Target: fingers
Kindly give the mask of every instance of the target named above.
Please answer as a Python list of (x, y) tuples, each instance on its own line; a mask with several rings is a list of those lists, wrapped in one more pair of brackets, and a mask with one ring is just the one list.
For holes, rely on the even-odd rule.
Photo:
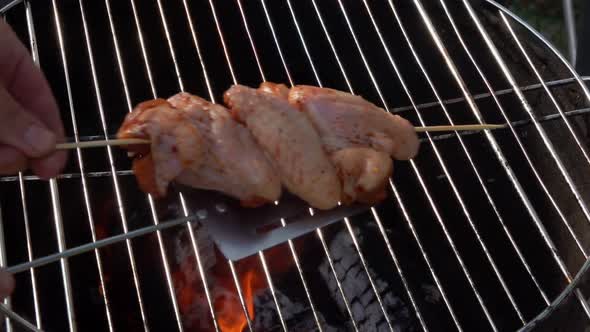
[(60, 151), (54, 153), (47, 157), (42, 159), (35, 159), (30, 161), (30, 166), (34, 173), (43, 179), (48, 179), (57, 176), (61, 171), (64, 167), (67, 159), (67, 153), (64, 151)]
[(58, 140), (62, 138), (64, 132), (57, 104), (46, 80), (43, 74), (34, 63), (27, 50), (9, 26), (0, 20), (0, 62), (0, 86), (4, 86), (5, 88), (22, 107), (39, 119), (52, 131), (56, 134)]
[[(64, 131), (56, 101), (43, 74), (35, 64), (30, 56), (28, 51), (8, 25), (0, 20), (0, 76), (0, 146), (4, 144), (19, 150), (29, 161), (23, 164), (30, 166), (37, 175), (43, 178), (48, 178), (57, 175), (65, 165), (67, 154), (63, 152), (54, 152), (54, 146), (56, 142), (64, 140)], [(0, 173), (4, 174), (17, 169), (22, 171), (23, 163), (22, 156), (16, 158), (14, 149), (5, 156), (0, 156)], [(0, 153), (5, 152), (0, 148)]]
[(9, 273), (2, 270), (0, 270), (0, 299), (3, 299), (10, 295), (13, 291), (15, 286), (15, 282), (13, 276)]
[(18, 104), (6, 90), (0, 87), (0, 143), (11, 146), (19, 150), (29, 158), (38, 158), (45, 157), (54, 151), (56, 142), (56, 135), (52, 132), (39, 120), (29, 113), (19, 104)]
[(0, 146), (0, 175), (9, 175), (17, 173), (17, 172), (26, 170), (28, 165), (26, 157), (18, 150), (12, 147), (8, 146)]

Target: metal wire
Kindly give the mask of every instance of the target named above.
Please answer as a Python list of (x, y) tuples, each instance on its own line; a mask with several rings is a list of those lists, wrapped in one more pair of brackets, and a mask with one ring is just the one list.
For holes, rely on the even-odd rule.
[[(503, 289), (522, 322), (524, 323), (524, 318), (518, 307), (499, 270), (486, 245), (483, 241), (477, 228), (473, 222), (460, 195), (456, 194), (460, 204), (464, 209), (466, 217), (484, 253)], [(479, 171), (472, 158), (469, 150), (459, 134), (457, 136), (458, 141), (483, 191), (499, 222), (503, 225), (503, 220), (487, 187), (481, 176)], [(454, 123), (442, 101), (440, 96), (429, 75), (423, 65), (421, 60), (407, 34), (399, 18), (396, 15), (396, 20), (402, 31), (414, 58), (420, 68), (432, 90), (438, 100), (447, 119), (451, 125)], [(368, 5), (366, 1), (364, 1), (366, 7), (368, 11), (375, 29), (392, 65), (412, 103), (414, 104), (413, 99), (406, 86), (399, 70), (389, 51), (389, 49), (381, 36), (380, 31), (376, 24)], [(456, 188), (454, 182), (447, 172), (445, 172), (455, 193), (459, 193)], [(434, 152), (438, 155), (438, 151), (435, 146), (432, 140)], [(419, 111), (416, 110), (421, 122), (422, 117)], [(392, 2), (390, 2), (393, 11), (395, 11)], [(442, 164), (443, 169), (447, 168)]]
[[(394, 330), (389, 316), (385, 308), (379, 291), (370, 273), (364, 256), (361, 250), (356, 236), (352, 228), (350, 220), (348, 218), (344, 218), (344, 222), (351, 238), (364, 270), (366, 274), (373, 292), (374, 293), (387, 324), (390, 330)], [(305, 52), (309, 65), (310, 65), (317, 83), (319, 87), (324, 87), (321, 81), (312, 58), (310, 55), (307, 44), (301, 30), (290, 0), (286, 0), (294, 24), (300, 41)], [(382, 227), (378, 218), (374, 218), (377, 224)], [(280, 48), (277, 40), (277, 48)], [(269, 13), (268, 12), (265, 7), (265, 13)], [(376, 213), (374, 208), (371, 210)], [(270, 16), (269, 18), (269, 24), (270, 22)]]
[[(584, 202), (540, 123), (561, 118), (589, 165), (590, 158), (570, 123), (567, 117), (588, 112), (590, 108), (564, 112), (549, 88), (578, 82), (589, 98), (589, 94), (580, 77), (570, 68), (574, 78), (545, 82), (531, 60), (503, 12), (499, 12), (502, 20), (540, 83), (524, 87), (518, 86), (470, 4), (463, 1), (473, 21), (512, 88), (494, 92), (472, 55), (443, 0), (440, 1), (457, 38), (474, 66), (489, 91), (475, 96), (468, 90), (420, 0), (412, 0), (429, 34), (462, 93), (463, 97), (447, 100), (442, 99), (413, 47), (392, 1), (387, 1), (417, 63), (436, 98), (436, 102), (417, 104), (406, 85), (375, 20), (368, 1), (362, 0), (378, 38), (412, 105), (390, 110), (394, 112), (415, 111), (420, 121), (424, 125), (420, 110), (437, 106), (443, 111), (450, 124), (454, 123), (445, 106), (465, 101), (479, 122), (484, 122), (475, 103), (478, 99), (491, 98), (503, 115), (518, 146), (525, 157), (529, 168), (582, 254), (587, 258), (587, 254), (578, 237), (551, 193), (546, 187), (517, 134), (514, 127), (532, 124), (540, 135), (582, 212), (590, 223), (590, 215)], [(469, 209), (455, 184), (441, 152), (436, 147), (436, 140), (453, 138), (457, 139), (482, 190), (500, 225), (543, 300), (549, 305), (549, 299), (540, 285), (503, 219), (462, 138), (458, 133), (435, 136), (427, 133), (426, 138), (447, 178), (458, 204), (505, 293), (522, 323), (526, 321), (486, 245), (480, 235)], [(554, 260), (568, 282), (573, 279), (531, 202), (491, 132), (487, 130), (484, 134), (548, 248), (552, 251)], [(77, 150), (79, 174), (64, 174), (57, 178), (81, 178), (86, 211), (93, 241), (97, 242), (86, 178), (91, 177), (112, 177), (124, 231), (128, 232), (126, 224), (123, 200), (119, 192), (118, 176), (131, 175), (131, 170), (116, 170), (110, 148), (107, 148), (110, 172), (85, 172), (81, 151)], [(443, 218), (418, 166), (411, 160), (411, 166), (433, 213), (458, 261), (465, 277), (492, 329), (497, 330), (495, 322), (477, 288), (446, 226)], [(434, 281), (458, 330), (462, 330), (461, 324), (415, 229), (409, 212), (404, 205), (400, 192), (390, 180), (390, 185), (397, 203)], [(372, 209), (373, 219), (378, 227), (416, 315), (423, 329), (429, 330), (422, 315), (376, 209)], [(108, 138), (106, 123), (83, 2), (79, 0), (80, 10), (94, 87), (104, 138)], [(389, 108), (379, 84), (367, 59), (342, 1), (338, 0), (339, 7), (370, 80), (384, 107)], [(52, 0), (71, 116), (76, 142), (80, 139), (77, 129), (69, 78), (67, 61), (56, 0)], [(548, 95), (558, 113), (536, 117), (522, 92), (541, 89)], [(1, 177), (0, 182), (18, 181), (23, 211), (28, 260), (33, 260), (25, 191), (25, 181), (38, 180), (37, 177), (20, 174), (16, 177)], [(60, 252), (66, 250), (57, 179), (52, 179), (50, 185), (54, 223)], [(394, 330), (349, 220), (344, 222), (389, 328)], [(168, 289), (178, 329), (182, 331), (183, 327), (162, 237), (158, 230), (157, 236)], [(356, 321), (322, 232), (319, 228), (316, 233), (321, 243), (354, 329), (359, 331), (359, 322)], [(530, 119), (510, 121), (497, 97), (509, 93), (515, 93)], [(162, 1), (157, 0), (158, 11), (180, 90), (185, 89)], [(67, 259), (62, 259), (61, 270), (70, 330), (76, 331), (76, 320)], [(182, 0), (191, 35), (203, 73), (211, 101), (215, 101), (196, 31), (187, 0)], [(345, 82), (352, 94), (353, 87), (315, 0), (311, 0), (315, 13)], [(193, 228), (187, 223), (193, 249), (215, 329), (219, 330), (214, 309)], [(290, 0), (286, 0), (293, 24), (310, 68), (319, 86), (322, 82)], [(118, 65), (129, 111), (132, 104), (111, 12), (109, 0), (105, 0)], [(157, 96), (140, 21), (134, 0), (130, 0), (148, 79), (153, 96)], [(265, 1), (260, 0), (271, 35), (283, 67), (291, 85), (295, 84)], [(209, 0), (211, 11), (233, 82), (238, 82), (213, 0)], [(289, 240), (288, 245), (318, 328), (322, 328), (293, 243)], [(259, 256), (282, 327), (286, 332), (287, 328), (275, 291), (270, 268), (262, 251)], [(263, 82), (265, 74), (241, 1), (236, 0), (243, 24)], [(145, 330), (148, 330), (131, 243), (127, 241), (127, 248)], [(109, 328), (113, 330), (107, 293), (104, 286), (100, 254), (96, 249), (95, 254)], [(253, 329), (233, 262), (229, 264), (249, 329)], [(41, 329), (41, 314), (38, 307), (35, 272), (32, 267), (30, 271), (37, 328)], [(34, 57), (37, 53), (30, 3), (25, 1), (27, 20)], [(154, 225), (159, 223), (152, 198), (148, 197)], [(185, 215), (190, 213), (182, 194), (179, 198)], [(587, 304), (581, 301), (583, 310), (590, 316)], [(577, 299), (583, 299), (581, 292), (576, 290)], [(0, 257), (0, 266), (5, 261)], [(6, 253), (0, 250), (0, 256)]]
[[(480, 26), (474, 13), (470, 7), (469, 4), (465, 3), (466, 6), (469, 11), (471, 16), (486, 41), (494, 56), (500, 65), (507, 78), (511, 83), (514, 88), (514, 80), (511, 76), (508, 71), (505, 67), (505, 65), (497, 53), (492, 44), (485, 34), (482, 26)], [(544, 132), (540, 132), (541, 136), (546, 144), (549, 151), (551, 153), (563, 174), (566, 181), (570, 187), (570, 189), (575, 196), (578, 197), (577, 190), (573, 185), (567, 173), (564, 173), (564, 169), (560, 164), (561, 162), (554, 152), (554, 151), (550, 143), (548, 145), (545, 135), (544, 137)], [(463, 91), (467, 90), (463, 88), (464, 84), (458, 75), (454, 65), (446, 53), (446, 50), (444, 49), (444, 45), (434, 38), (446, 61), (449, 66), (449, 68), (461, 86)], [(569, 281), (571, 277), (568, 272), (564, 265), (562, 265), (561, 260), (558, 253), (554, 251), (554, 257), (559, 260), (557, 261), (563, 271), (565, 276)], [(531, 119), (534, 121), (530, 108), (526, 102), (523, 95), (520, 91), (516, 90), (516, 92), (524, 106), (527, 111), (531, 115)], [(583, 254), (587, 259), (587, 256), (584, 250), (579, 243), (575, 234), (572, 230), (568, 227), (572, 235), (578, 244)], [(433, 29), (432, 24), (426, 16), (425, 21), (429, 28), (432, 34)], [(581, 207), (584, 214), (586, 214), (586, 210), (585, 206), (582, 201)], [(577, 138), (572, 129), (570, 131), (575, 140), (578, 142)], [(585, 151), (580, 143), (578, 145), (586, 157)], [(423, 8), (419, 8), (423, 17), (425, 16)], [(476, 112), (476, 108), (474, 102), (472, 108), (475, 114)], [(562, 218), (567, 226), (570, 224), (564, 219), (562, 214)], [(511, 32), (514, 38), (517, 39), (512, 30)], [(545, 87), (547, 93), (551, 94), (551, 92)], [(558, 112), (562, 113), (557, 104), (555, 103), (558, 108)], [(503, 18), (507, 26), (508, 24), (504, 16)], [(447, 15), (450, 19), (450, 16), (447, 10)], [(535, 70), (541, 81), (543, 83), (539, 75)], [(469, 93), (466, 93), (467, 98), (468, 97)], [(564, 119), (567, 123), (567, 120), (564, 116)], [(436, 37), (434, 33), (432, 37)], [(537, 130), (541, 127), (537, 126)], [(420, 7), (422, 5), (416, 4)], [(444, 4), (443, 0), (440, 1)], [(581, 298), (580, 301), (584, 301)], [(570, 129), (572, 128), (568, 126)]]
[[(50, 185), (51, 199), (54, 219), (57, 236), (59, 250), (62, 251), (65, 249), (65, 242), (61, 209), (61, 204), (59, 198), (58, 186), (56, 179), (50, 179)], [(64, 289), (66, 304), (69, 328), (72, 332), (77, 330), (74, 311), (69, 269), (69, 265), (67, 259), (62, 259), (61, 262), (62, 278)], [(65, 51), (63, 43), (63, 36), (61, 30), (61, 25), (56, 0), (52, 0), (52, 7), (58, 36), (59, 46), (62, 58), (62, 62), (64, 66), (64, 73), (66, 80), (69, 106), (72, 116), (72, 121), (75, 122), (75, 118), (71, 91), (69, 77), (67, 69)], [(79, 161), (82, 160), (79, 153)], [(77, 131), (76, 127), (74, 130)]]
[[(21, 201), (23, 212), (23, 216), (27, 249), (27, 254), (29, 262), (33, 260), (33, 253), (28, 214), (28, 209), (26, 197), (25, 188), (23, 177), (23, 173), (19, 172), (18, 176), (20, 195), (21, 193)], [(37, 44), (34, 37), (35, 31), (30, 0), (24, 1), (25, 9), (30, 48), (33, 61), (38, 65), (39, 63)], [(35, 324), (38, 329), (42, 328), (41, 314), (39, 306), (39, 302), (35, 269), (31, 268), (29, 271), (30, 273), (35, 319)]]
[[(57, 5), (54, 0), (53, 6), (59, 40), (62, 63), (64, 70), (72, 124), (76, 141), (79, 141), (76, 114), (73, 103), (73, 96), (71, 90), (70, 78), (67, 57), (63, 42), (61, 23), (59, 18)], [(96, 241), (96, 234), (90, 201), (88, 186), (86, 181), (83, 158), (81, 150), (77, 148), (78, 165), (80, 170), (85, 204), (93, 241)], [(100, 93), (97, 84), (96, 75), (92, 58), (92, 50), (90, 44), (83, 6), (83, 2), (80, 0), (80, 12), (82, 17), (88, 51), (92, 69), (94, 86), (101, 114), (101, 118), (104, 129), (106, 126), (106, 121), (102, 115), (102, 104), (100, 98)], [(112, 321), (106, 289), (104, 286), (104, 277), (99, 252), (95, 251), (99, 273), (99, 277), (103, 293), (102, 294), (104, 300), (109, 329), (113, 330)], [(134, 280), (142, 314), (143, 321), (147, 324), (143, 309), (142, 300), (133, 251), (130, 241), (127, 241), (127, 247), (132, 269), (134, 276)], [(122, 225), (125, 232), (128, 231), (127, 223), (117, 179), (116, 174), (113, 179)], [(111, 168), (111, 173), (115, 175), (113, 163), (112, 152), (109, 147), (109, 157)]]
[(574, 10), (574, 5), (572, 0), (563, 0), (564, 21), (566, 29), (566, 33), (568, 42), (568, 47), (570, 62), (574, 65), (576, 65), (577, 59), (577, 38), (575, 17)]
[[(490, 315), (486, 305), (481, 297), (469, 272), (448, 230), (436, 204), (415, 162), (410, 160), (411, 167), (416, 175), (425, 194), (429, 202), (431, 209), (435, 216), (444, 233), (448, 243), (452, 250), (468, 282), (492, 328), (496, 330), (495, 323)], [(338, 0), (342, 12), (359, 54), (360, 55), (367, 73), (370, 77), (375, 90), (378, 94), (385, 109), (389, 108), (384, 98), (379, 85), (374, 77), (373, 72), (368, 62), (360, 45), (352, 24), (349, 19), (348, 15), (342, 2)], [(442, 158), (431, 138), (429, 133), (426, 134), (429, 140), (441, 167), (447, 178), (452, 179)], [(469, 220), (469, 213), (463, 203), (459, 193), (455, 187), (451, 180), (450, 182), (454, 193), (459, 200), (462, 209)], [(396, 69), (396, 73), (402, 84), (405, 88), (405, 84), (400, 74)], [(424, 122), (418, 112), (419, 121), (424, 125)]]
[[(305, 291), (317, 325), (320, 330), (322, 330), (312, 299), (308, 291), (308, 287), (299, 264), (299, 260), (292, 241), (288, 241), (289, 248), (293, 259), (296, 265), (303, 287)], [(263, 252), (259, 252), (259, 256), (264, 269), (266, 278), (273, 297), (281, 325), (286, 332), (287, 328), (286, 324), (282, 315), (280, 306), (276, 298), (271, 276), (268, 270)], [(213, 15), (219, 36), (223, 46), (227, 64), (229, 68), (234, 84), (237, 84), (236, 77), (226, 44), (224, 40), (222, 31), (216, 13), (215, 7), (210, 0), (210, 5)], [(262, 66), (258, 56), (254, 41), (250, 39), (250, 45), (257, 61), (261, 76), (264, 81), (265, 78), (264, 71), (263, 73)], [(240, 0), (237, 0), (237, 4), (240, 10), (246, 31), (249, 31), (248, 23)], [(269, 26), (273, 30), (272, 26), (264, 1), (262, 3)], [(273, 34), (276, 42), (276, 35)], [(283, 62), (285, 68), (287, 68), (285, 63)], [(288, 72), (287, 76), (291, 76)], [(318, 232), (322, 232), (319, 229)]]
[[(490, 84), (472, 55), (464, 41), (455, 24), (455, 22), (449, 12), (444, 1), (441, 1), (441, 4), (462, 46), (466, 52), (470, 60), (474, 65), (478, 73), (490, 92), (498, 108), (508, 123), (510, 124), (510, 122), (502, 106), (497, 97), (498, 94), (493, 91)], [(503, 228), (510, 242), (524, 266), (547, 305), (549, 301), (546, 294), (540, 286), (536, 278), (532, 272), (529, 265), (504, 222), (500, 219)], [(514, 128), (514, 124), (511, 124), (510, 128), (515, 139), (519, 147), (523, 153), (536, 178), (541, 185), (551, 201), (555, 202), (538, 173), (528, 154)], [(555, 203), (554, 205), (558, 211), (561, 212)]]
[[(0, 207), (0, 264), (0, 268), (5, 268), (7, 264), (7, 256), (5, 244), (4, 218), (3, 217), (2, 209)], [(3, 304), (7, 310), (11, 310), (11, 297), (9, 296), (3, 300)], [(12, 323), (8, 317), (4, 318), (7, 332), (12, 331)]]
[[(383, 313), (387, 324), (390, 330), (393, 330), (389, 316), (385, 309), (379, 292), (368, 269), (363, 255), (358, 244), (358, 241), (355, 235), (349, 220), (345, 217), (344, 222), (348, 230), (364, 270), (366, 274), (374, 294)], [(307, 58), (316, 79), (317, 84), (321, 87), (322, 85), (313, 61), (311, 57), (306, 43), (301, 31), (290, 1), (287, 0), (287, 4), (289, 9), (300, 40), (304, 49)], [(274, 27), (264, 0), (261, 0), (269, 27), (273, 35), (274, 42), (288, 77), (291, 77), (277, 37), (274, 31)], [(354, 317), (347, 300), (341, 285), (339, 285), (339, 289), (342, 295), (351, 318), (354, 322)], [(331, 263), (330, 265), (336, 280), (339, 284), (338, 276)], [(326, 251), (327, 247), (323, 240), (323, 234), (320, 238)], [(328, 250), (326, 252), (327, 257), (331, 260)], [(322, 234), (321, 229), (317, 229), (318, 234)], [(295, 84), (291, 80), (291, 85)]]

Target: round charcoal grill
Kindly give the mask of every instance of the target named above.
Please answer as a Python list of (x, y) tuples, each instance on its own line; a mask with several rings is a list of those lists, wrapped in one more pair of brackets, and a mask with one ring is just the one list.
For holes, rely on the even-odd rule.
[[(396, 162), (388, 200), (364, 214), (342, 221), (237, 262), (224, 260), (199, 222), (164, 230), (17, 273), (17, 291), (4, 304), (6, 330), (81, 331), (419, 331), (497, 331), (546, 329), (580, 331), (590, 324), (585, 275), (590, 239), (588, 127), (590, 95), (584, 81), (547, 41), (495, 1), (238, 0), (234, 1), (43, 0), (15, 1), (0, 1), (0, 14), (13, 26), (47, 76), (60, 103), (67, 134), (71, 140), (111, 138), (126, 115), (139, 101), (169, 96), (183, 89), (217, 102), (232, 83), (256, 86), (263, 80), (292, 84), (310, 84), (353, 92), (419, 125), (505, 123), (510, 126), (494, 131), (423, 135), (420, 156), (409, 162)], [(0, 178), (0, 264), (8, 267), (106, 238), (195, 213), (201, 206), (187, 194), (175, 193), (157, 202), (139, 191), (125, 153), (114, 147), (73, 152), (64, 174), (47, 182), (28, 174)]]

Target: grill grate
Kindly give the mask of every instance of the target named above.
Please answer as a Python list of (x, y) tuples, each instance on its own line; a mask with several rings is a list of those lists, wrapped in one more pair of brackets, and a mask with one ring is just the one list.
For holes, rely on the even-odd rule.
[[(255, 85), (264, 80), (335, 87), (362, 95), (420, 125), (471, 122), (501, 122), (511, 124), (507, 131), (437, 135), (426, 134), (420, 156), (406, 164), (397, 162), (394, 179), (390, 181), (391, 199), (361, 218), (344, 219), (340, 225), (328, 226), (282, 247), (293, 262), (296, 281), (286, 286), (269, 250), (254, 258), (262, 272), (277, 316), (277, 330), (292, 330), (288, 308), (281, 302), (284, 291), (295, 292), (310, 310), (315, 329), (328, 331), (325, 289), (318, 288), (313, 253), (303, 247), (315, 243), (318, 259), (324, 260), (338, 298), (331, 305), (343, 327), (354, 331), (399, 329), (399, 316), (391, 312), (388, 297), (395, 285), (420, 330), (485, 328), (493, 331), (535, 326), (539, 312), (549, 312), (588, 259), (590, 214), (583, 175), (590, 163), (585, 141), (580, 132), (580, 116), (589, 112), (590, 94), (584, 81), (549, 44), (517, 18), (491, 0), (476, 8), (468, 1), (405, 2), (333, 1), (200, 1), (150, 2), (128, 1), (40, 0), (24, 1), (7, 11), (6, 18), (29, 44), (34, 60), (46, 71), (62, 107), (71, 139), (109, 138), (127, 112), (139, 101), (187, 90), (218, 101), (220, 93), (232, 83)], [(18, 276), (18, 290), (4, 305), (27, 318), (39, 330), (194, 330), (183, 321), (183, 300), (178, 293), (174, 275), (177, 264), (167, 232), (157, 231), (153, 237), (126, 241), (124, 245), (59, 261), (59, 265), (35, 268)], [(64, 174), (46, 184), (30, 174), (0, 178), (5, 196), (0, 201), (0, 265), (9, 266), (120, 232), (167, 220), (173, 214), (189, 215), (199, 206), (184, 192), (166, 202), (179, 208), (176, 212), (137, 191), (124, 154), (108, 146), (102, 151), (78, 151)], [(222, 331), (218, 309), (200, 228), (187, 224), (186, 232), (211, 330)], [(374, 323), (358, 310), (363, 300), (352, 287), (342, 254), (333, 250), (334, 233), (346, 233), (368, 293), (372, 294), (379, 318)], [(248, 311), (240, 262), (228, 262), (224, 265), (250, 331), (259, 329)], [(431, 282), (442, 300), (433, 306), (422, 301), (416, 275)], [(590, 311), (580, 288), (574, 291), (578, 309), (590, 319)], [(366, 244), (372, 226), (372, 247)], [(95, 291), (84, 290), (94, 283)], [(105, 233), (106, 221), (113, 223)], [(390, 285), (383, 290), (383, 279)], [(8, 330), (15, 328), (6, 320)]]

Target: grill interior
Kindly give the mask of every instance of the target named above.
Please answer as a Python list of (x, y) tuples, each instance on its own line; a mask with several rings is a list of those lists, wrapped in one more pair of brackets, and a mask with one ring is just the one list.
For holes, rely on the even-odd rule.
[[(255, 331), (416, 330), (516, 330), (531, 322), (562, 292), (587, 259), (590, 214), (586, 210), (588, 167), (586, 117), (588, 97), (578, 77), (537, 37), (491, 2), (429, 1), (202, 1), (127, 1), (39, 0), (16, 5), (5, 17), (31, 49), (47, 75), (60, 104), (67, 135), (72, 139), (102, 139), (115, 133), (127, 112), (141, 100), (170, 96), (183, 89), (218, 102), (224, 90), (234, 83), (256, 86), (262, 81), (319, 85), (353, 92), (409, 119), (414, 125), (477, 123), (476, 110), (487, 123), (512, 123), (514, 127), (489, 133), (439, 134), (425, 137), (418, 157), (413, 162), (396, 162), (389, 199), (368, 213), (333, 225), (243, 261), (228, 263), (214, 250), (198, 222), (190, 233), (186, 225), (17, 274), (17, 290), (8, 302), (12, 310), (46, 331), (179, 330), (193, 331), (224, 330), (218, 319), (227, 308), (220, 304), (220, 284), (235, 300), (244, 295), (244, 276), (254, 270), (262, 284), (255, 298), (255, 314), (245, 327)], [(171, 194), (164, 200), (155, 202), (139, 191), (130, 169), (130, 162), (122, 150), (105, 148), (73, 152), (64, 174), (48, 183), (28, 174), (1, 178), (2, 256), (7, 267), (102, 238), (188, 214), (200, 208), (188, 192)], [(568, 324), (586, 324), (582, 289), (575, 292)], [(498, 50), (494, 56), (477, 24)], [(438, 37), (448, 55), (442, 56), (436, 43)], [(241, 305), (234, 315), (244, 317)], [(452, 74), (455, 65), (462, 81)]]

